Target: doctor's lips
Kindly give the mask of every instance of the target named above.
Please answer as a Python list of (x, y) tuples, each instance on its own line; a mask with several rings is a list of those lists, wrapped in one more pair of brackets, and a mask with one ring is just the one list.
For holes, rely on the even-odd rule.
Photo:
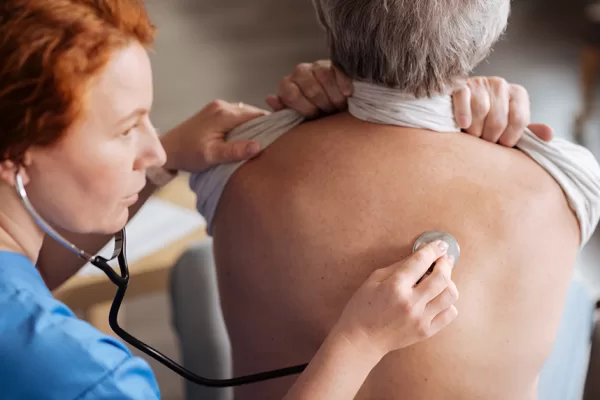
[(143, 190), (143, 187), (136, 192), (135, 193), (124, 198), (123, 201), (128, 204), (133, 204), (137, 201), (139, 197), (139, 193)]
[(139, 197), (139, 196), (136, 192), (136, 194), (126, 197), (122, 200), (128, 205), (131, 205), (136, 203)]

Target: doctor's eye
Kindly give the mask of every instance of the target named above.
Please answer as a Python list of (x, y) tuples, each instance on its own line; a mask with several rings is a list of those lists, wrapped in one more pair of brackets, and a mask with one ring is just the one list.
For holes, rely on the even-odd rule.
[(122, 136), (126, 137), (130, 135), (134, 129), (138, 128), (140, 126), (140, 122), (139, 122), (132, 126), (122, 133)]

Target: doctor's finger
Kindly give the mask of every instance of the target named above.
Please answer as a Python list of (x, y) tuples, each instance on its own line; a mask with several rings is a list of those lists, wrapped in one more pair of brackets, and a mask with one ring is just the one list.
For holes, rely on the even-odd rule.
[(436, 334), (451, 323), (451, 322), (455, 320), (458, 315), (458, 309), (453, 305), (444, 310), (438, 314), (432, 319), (428, 333), (431, 335), (435, 335)]
[(205, 151), (205, 159), (208, 165), (211, 166), (232, 162), (250, 159), (260, 153), (261, 149), (259, 143), (255, 141), (242, 141), (226, 142), (222, 141), (211, 144)]
[(226, 133), (240, 125), (253, 119), (269, 114), (268, 111), (242, 103), (231, 103), (220, 100), (215, 100), (207, 105), (204, 110), (207, 114), (203, 114), (209, 118), (207, 122), (211, 128), (218, 132)]
[(454, 282), (450, 281), (444, 291), (443, 291), (436, 297), (427, 304), (425, 308), (425, 313), (433, 318), (438, 314), (447, 308), (455, 304), (459, 297), (458, 290)]
[(418, 283), (415, 289), (415, 292), (420, 302), (427, 304), (435, 298), (439, 296), (443, 291), (447, 289), (451, 282), (452, 262), (449, 256), (445, 255), (436, 262), (432, 272), (423, 278), (421, 282)]
[(422, 247), (401, 262), (397, 263), (398, 265), (394, 274), (397, 280), (412, 288), (416, 284), (432, 265), (435, 262), (447, 252), (448, 248), (448, 244), (443, 241), (435, 241)]

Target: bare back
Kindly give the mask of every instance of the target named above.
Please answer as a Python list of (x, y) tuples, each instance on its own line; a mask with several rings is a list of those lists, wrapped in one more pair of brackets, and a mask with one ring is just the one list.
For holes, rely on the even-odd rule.
[[(555, 337), (579, 245), (578, 225), (559, 186), (539, 165), (517, 150), (509, 149), (460, 133), (441, 133), (364, 123), (345, 113), (299, 126), (275, 142), (261, 156), (240, 168), (226, 186), (214, 222), (214, 243), (222, 304), (233, 348), (235, 375), (241, 375), (308, 362), (340, 315), (347, 301), (373, 270), (384, 267), (409, 254), (413, 241), (425, 230), (443, 230), (455, 235), (461, 246), (461, 257), (453, 276), (461, 295), (457, 305), (459, 316), (452, 325), (433, 338), (412, 347), (391, 353), (372, 371), (357, 399), (487, 399), (534, 399), (538, 375)], [(281, 399), (295, 377), (237, 388), (236, 399)]]

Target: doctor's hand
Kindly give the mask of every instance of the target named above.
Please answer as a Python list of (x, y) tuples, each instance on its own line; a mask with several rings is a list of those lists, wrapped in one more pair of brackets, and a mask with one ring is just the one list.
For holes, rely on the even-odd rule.
[[(374, 271), (365, 283), (361, 286), (348, 303), (334, 329), (365, 354), (382, 357), (389, 352), (406, 347), (431, 337), (447, 326), (457, 317), (458, 313), (454, 304), (458, 298), (458, 291), (451, 279), (452, 261), (446, 254), (448, 246), (445, 242), (438, 241), (426, 245), (402, 261), (385, 268)], [(435, 261), (436, 263), (432, 273), (420, 280)]]
[[(530, 124), (530, 106), (528, 93), (522, 86), (508, 83), (505, 79), (497, 77), (473, 77), (453, 93), (454, 114), (459, 125), (465, 132), (488, 141), (511, 147), (515, 145), (523, 134), (523, 130), (527, 127), (542, 140), (549, 141), (553, 135), (552, 129), (546, 124)], [(313, 63), (298, 64), (292, 73), (281, 80), (276, 94), (267, 97), (266, 102), (275, 111), (287, 108), (293, 109), (310, 118), (345, 110), (347, 106), (347, 97), (352, 94), (352, 81), (328, 60), (321, 60)]]
[(200, 111), (177, 126), (162, 136), (160, 140), (167, 154), (167, 161), (164, 167), (169, 170), (178, 170), (190, 172), (199, 172), (212, 166), (224, 163), (245, 160), (256, 156), (261, 150), (258, 141), (245, 141), (225, 142), (225, 135), (234, 128), (248, 121), (261, 116), (266, 115), (270, 112), (240, 103), (230, 103), (219, 100), (210, 103)]

